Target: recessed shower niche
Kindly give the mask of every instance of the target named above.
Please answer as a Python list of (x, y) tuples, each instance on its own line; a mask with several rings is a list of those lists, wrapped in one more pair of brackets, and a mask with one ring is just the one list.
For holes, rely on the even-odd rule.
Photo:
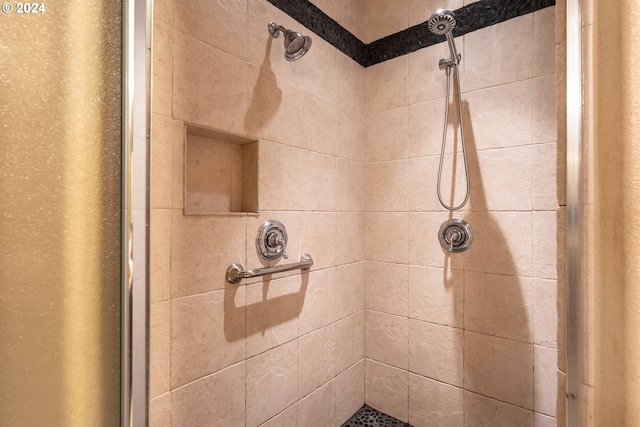
[(184, 215), (204, 215), (258, 213), (258, 141), (197, 126), (186, 124), (184, 131), (185, 150), (184, 171)]

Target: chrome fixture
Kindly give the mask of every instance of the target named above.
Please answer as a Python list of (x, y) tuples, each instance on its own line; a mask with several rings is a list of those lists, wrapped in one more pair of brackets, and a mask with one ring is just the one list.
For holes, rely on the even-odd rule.
[(226, 280), (232, 284), (237, 284), (243, 279), (256, 277), (293, 270), (297, 269), (308, 270), (313, 264), (313, 258), (308, 254), (303, 254), (300, 259), (300, 262), (256, 269), (245, 270), (242, 265), (234, 263), (228, 267), (226, 274)]
[(295, 61), (302, 57), (310, 48), (313, 40), (308, 36), (304, 36), (300, 33), (285, 28), (273, 22), (268, 23), (268, 31), (273, 38), (278, 38), (280, 31), (284, 34), (285, 59), (289, 61)]
[(283, 258), (287, 259), (286, 248), (288, 238), (285, 226), (280, 222), (276, 220), (268, 220), (259, 227), (255, 242), (258, 253), (264, 259), (269, 261), (277, 259), (282, 256)]
[[(437, 35), (445, 35), (449, 47), (450, 57), (439, 60), (439, 69), (445, 70), (447, 78), (444, 125), (440, 160), (439, 165), (437, 185), (437, 194), (440, 204), (446, 209), (450, 211), (456, 211), (464, 207), (468, 200), (470, 195), (470, 187), (468, 166), (465, 143), (465, 139), (463, 121), (463, 114), (459, 78), (458, 66), (461, 60), (461, 55), (457, 51), (452, 33), (456, 23), (455, 14), (449, 10), (443, 9), (438, 9), (431, 16), (428, 21), (428, 26), (431, 32)], [(455, 92), (457, 92), (457, 98), (462, 151), (464, 160), (466, 187), (466, 194), (464, 199), (460, 205), (452, 207), (446, 204), (443, 199), (441, 193), (441, 181), (442, 169), (446, 145), (447, 128), (449, 109), (450, 83), (452, 68), (454, 75)]]
[(456, 25), (455, 14), (449, 10), (443, 9), (437, 9), (430, 17), (428, 21), (428, 28), (433, 34), (440, 35), (445, 35), (450, 49), (450, 58), (440, 60), (439, 65), (441, 70), (445, 69), (449, 66), (458, 65), (461, 59), (461, 55), (457, 51), (453, 37), (452, 32)]
[(447, 251), (453, 253), (458, 253), (466, 251), (470, 246), (473, 241), (474, 236), (471, 226), (466, 221), (459, 219), (450, 219), (442, 224), (438, 233), (438, 237), (442, 248)]

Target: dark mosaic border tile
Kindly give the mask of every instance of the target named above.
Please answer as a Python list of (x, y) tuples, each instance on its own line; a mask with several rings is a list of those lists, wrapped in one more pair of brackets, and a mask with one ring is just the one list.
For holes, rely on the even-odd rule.
[[(266, 0), (293, 18), (364, 67), (371, 66), (412, 52), (445, 41), (445, 37), (432, 34), (429, 30), (425, 22), (375, 41), (369, 44), (365, 44), (308, 0)], [(454, 36), (458, 37), (485, 27), (497, 24), (513, 18), (531, 13), (541, 9), (555, 5), (556, 0), (482, 0), (453, 11), (456, 15), (457, 24), (454, 30)]]
[(410, 425), (368, 406), (369, 405), (364, 405), (361, 409), (356, 412), (349, 420), (344, 423), (341, 427), (411, 427)]
[[(521, 16), (555, 5), (555, 0), (482, 0), (454, 11), (457, 23), (453, 33), (456, 37)], [(391, 59), (410, 53), (446, 40), (444, 36), (436, 36), (430, 32), (426, 22), (424, 22), (366, 45), (365, 50), (363, 66), (367, 67)]]

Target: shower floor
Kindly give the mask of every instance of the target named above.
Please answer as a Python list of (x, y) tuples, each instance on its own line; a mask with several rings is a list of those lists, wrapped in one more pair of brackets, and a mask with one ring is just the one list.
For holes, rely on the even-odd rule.
[(347, 421), (341, 427), (411, 427), (410, 425), (370, 407), (365, 405), (360, 409)]

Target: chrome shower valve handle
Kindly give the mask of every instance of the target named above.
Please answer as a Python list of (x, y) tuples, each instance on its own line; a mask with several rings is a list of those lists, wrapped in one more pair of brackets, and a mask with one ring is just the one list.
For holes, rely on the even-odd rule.
[(263, 259), (271, 261), (281, 257), (288, 259), (286, 248), (288, 238), (285, 226), (280, 222), (276, 220), (268, 220), (259, 227), (256, 239), (256, 246), (258, 253)]

